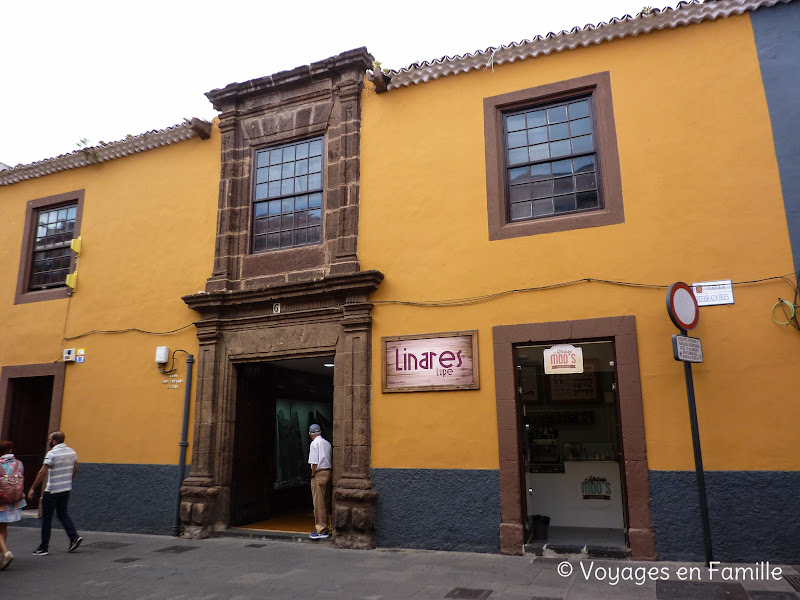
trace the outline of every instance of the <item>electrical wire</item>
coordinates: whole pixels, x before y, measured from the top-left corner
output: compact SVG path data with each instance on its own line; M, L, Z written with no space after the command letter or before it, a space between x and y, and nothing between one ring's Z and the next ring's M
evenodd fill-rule
M190 356L188 352L182 349L175 349L172 354L172 368L168 370L164 370L159 367L159 371L163 374L170 374L176 371L177 369L175 366L175 353L182 352Z
M371 304L391 304L426 307L440 307L476 304L492 300L510 294L547 290L587 283L598 283L630 287L635 287L655 289L667 289L670 284L653 284L621 281L592 278L583 278L575 280L540 286L514 289L478 296L433 301L387 300L372 300ZM754 284L781 279L786 281L797 294L796 286L792 285L788 277L796 273L778 276L735 282L731 285L745 285Z
M794 321L796 318L796 307L789 301L779 298L772 308L773 319L776 324L787 326L794 325ZM778 321L775 317L775 309L780 306L787 321ZM787 304L792 314L787 314L786 309Z
M440 300L423 301L399 300L372 300L371 303L377 305L400 305L426 307L440 307L470 305L490 301L510 294L549 290L586 283L597 283L620 286L653 289L667 289L670 284L655 284L636 282L631 282L593 278L579 279L540 286L512 289L478 296ZM782 324L791 325L800 330L796 312L800 292L797 285L791 282L790 275L800 279L800 272L783 275L743 281L731 282L734 286L755 284L782 279L794 290L794 303L785 302L793 308L792 316L787 315L787 322L775 322ZM91 330L74 336L64 337L61 342L78 339L94 334L117 334L131 332L137 332L149 335L169 335L186 329L195 325L191 323L173 330L159 332L145 330L137 328L128 328L116 330ZM773 314L775 308L783 301L779 300L773 307ZM66 318L64 330L66 333Z
M68 293L68 301L65 313L65 317L63 329L62 333L61 354L58 359L53 362L58 362L63 359L64 349L64 343L67 339L65 336L67 329L68 318L72 299L73 293Z
M94 334L117 334L131 332L137 332L150 335L168 335L192 327L194 323L189 324L173 330L160 332L150 331L137 328L129 328L117 330L91 330L74 336L64 337L63 340L66 341L77 339Z
M798 321L797 310L800 306L800 288L796 283L792 283L788 276L784 276L784 279L794 292L794 297L792 302L779 297L777 302L772 306L772 315L773 321L777 324L785 326L790 326L800 331L800 321ZM780 306L786 321L780 321L775 318L775 310ZM800 281L800 271L795 274L795 281Z

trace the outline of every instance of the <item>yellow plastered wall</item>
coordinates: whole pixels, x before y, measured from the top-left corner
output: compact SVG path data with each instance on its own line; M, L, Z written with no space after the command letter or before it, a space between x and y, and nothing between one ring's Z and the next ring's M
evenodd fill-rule
M635 315L649 467L655 470L690 470L694 468L683 367L672 358L670 335L678 332L666 316L665 290L592 283L544 291L512 294L469 306L426 308L387 304L381 301L462 298L587 278L658 284L726 279L749 281L794 271L768 112L749 17L745 15L591 46L376 94L369 83L364 91L359 254L362 268L381 270L387 276L374 296L373 355L379 358L381 336L479 329L480 383L479 391L381 394L380 358L372 364L372 465L377 468L499 468L492 326ZM621 167L625 223L490 242L488 238L483 98L609 70ZM772 323L771 308L779 296L790 297L792 288L781 280L735 287L735 305L702 308L700 324L693 334L703 340L705 363L693 367L705 468L713 470L795 470L800 463L796 432L800 417L794 384L799 333Z
M0 187L0 204L5 218L0 223L0 234L5 242L0 250L0 281L6 282L0 291L0 329L4 343L0 345L0 366L50 363L61 359L62 337L76 336L95 330L119 330L133 328L159 333L189 326L171 335L149 335L141 333L92 334L62 343L65 348L85 348L85 364L67 363L61 426L82 462L168 464L178 461L186 379L186 353L176 354L178 389L172 389L155 364L156 346L185 350L198 358L198 343L193 322L200 318L180 298L203 289L213 267L220 166L220 135L215 126L210 140L193 139L100 164ZM81 189L85 190L81 227L82 251L79 259L77 289L72 298L13 305L27 201ZM191 390L193 408L197 369L196 362Z

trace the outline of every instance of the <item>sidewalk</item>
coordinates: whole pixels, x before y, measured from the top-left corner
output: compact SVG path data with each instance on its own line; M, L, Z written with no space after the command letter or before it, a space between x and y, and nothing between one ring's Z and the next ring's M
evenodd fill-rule
M194 541L163 536L86 532L83 545L74 554L67 554L67 538L60 528L54 527L49 556L32 556L40 538L37 528L9 527L9 545L16 557L9 569L0 573L0 594L3 598L187 600L304 599L415 599L472 598L496 600L567 599L651 599L800 600L785 576L795 577L800 588L800 572L789 566L770 565L770 569L783 568L781 581L758 580L763 570L740 571L737 582L725 582L720 569L709 584L707 568L702 564L589 560L574 560L564 566L562 560L467 553L385 549L369 551L344 550L322 543L220 538ZM694 567L705 583L678 581L679 568ZM642 586L632 580L641 575ZM610 584L618 575L620 580L615 586ZM653 577L669 577L657 583ZM560 576L559 569L572 574ZM648 578L647 569L656 575Z

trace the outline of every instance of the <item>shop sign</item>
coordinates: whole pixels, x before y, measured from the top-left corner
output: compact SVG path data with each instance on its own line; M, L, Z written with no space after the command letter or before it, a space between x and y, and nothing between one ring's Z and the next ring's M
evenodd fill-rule
M588 506L596 508L603 508L610 506L610 502L612 497L612 485L607 478L600 476L589 476L580 482L580 492L582 501Z
M543 351L545 374L567 374L574 373L579 374L584 372L584 367L582 349L568 344L559 344Z
M478 349L477 344L478 335L477 330L469 331L389 337L382 338L382 392L434 391L479 389Z
M699 306L708 306L715 305L734 304L733 288L731 280L722 280L720 281L714 281L695 283L692 284L693 292Z

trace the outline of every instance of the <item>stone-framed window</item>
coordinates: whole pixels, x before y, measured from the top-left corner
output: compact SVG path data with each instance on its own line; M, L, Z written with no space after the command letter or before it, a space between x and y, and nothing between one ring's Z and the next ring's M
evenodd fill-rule
M255 169L253 199L252 252L254 253L322 243L322 216L324 160L324 137L317 137L301 141L255 150Z
M66 275L74 270L76 258L70 249L70 241L79 236L84 196L84 190L65 193L33 200L27 203L15 302L17 304L64 298L69 294L66 285Z
M504 147L507 223L602 208L602 200L597 183L598 160L595 140L592 96L570 99L504 114Z
M487 182L487 202L490 240L495 240L624 222L620 174L609 73L605 72L484 99Z

